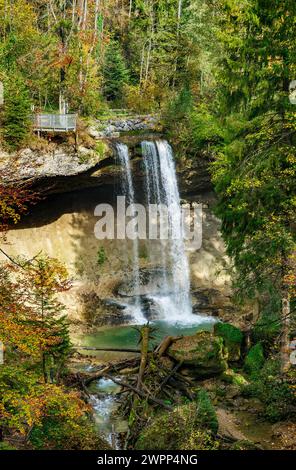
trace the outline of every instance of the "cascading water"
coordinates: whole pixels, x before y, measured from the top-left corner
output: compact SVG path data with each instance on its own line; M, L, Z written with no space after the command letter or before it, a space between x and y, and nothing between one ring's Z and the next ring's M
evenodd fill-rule
M126 199L131 211L131 215L132 219L136 215L135 204L135 194L132 177L128 147L121 143L116 144L118 159L123 170L123 174L121 180L121 189ZM127 313L130 314L137 323L141 323L146 322L142 312L138 294L140 289L139 259L139 244L137 236L133 236L132 239L132 269L134 289L136 293L134 304L127 307Z
M163 214L160 210L160 217L165 216L168 224L168 240L161 240L161 247L162 257L161 261L164 281L161 291L151 297L159 312L159 318L170 323L195 323L200 321L200 317L192 314L192 310L190 296L190 272L184 244L182 229L182 215L180 203L180 199L172 150L169 144L165 141L146 141L142 143L142 150L146 176L145 180L147 199L148 204L157 204L160 208L164 206L167 208L167 214Z
M173 324L197 324L205 321L205 318L192 313L190 294L190 271L183 238L182 215L173 154L170 145L164 140L142 142L142 152L145 171L145 189L148 207L153 204L157 206L159 215L155 224L162 224L161 219L165 217L168 237L157 239L158 246L148 238L147 243L148 256L153 265L157 264L161 275L161 285L154 292L150 292L145 296L153 303L154 319ZM135 228L135 232L132 238L133 248L132 270L133 280L134 304L127 307L127 311L136 323L144 323L146 318L142 310L140 297L141 289L139 261L139 242ZM135 205L135 193L133 183L128 148L125 144L118 143L117 148L118 158L123 170L123 175L121 181L121 188L130 207L130 213L132 218L137 216L137 211Z

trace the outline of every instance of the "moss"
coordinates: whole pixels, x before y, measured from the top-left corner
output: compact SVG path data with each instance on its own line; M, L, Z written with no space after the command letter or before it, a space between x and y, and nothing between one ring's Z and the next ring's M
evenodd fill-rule
M0 451L3 450L3 451L12 450L18 450L15 447L11 446L8 442L4 441L5 442L0 442Z
M136 450L216 450L218 445L213 436L213 431L209 428L211 427L216 429L217 425L215 421L214 410L208 397L202 393L197 398L197 402L192 402L188 404L176 407L172 412L164 412L157 416L140 434L135 446Z
M249 351L245 359L244 368L247 373L251 375L257 374L264 364L265 361L263 347L261 343L258 343L252 347Z
M207 331L201 331L192 336L185 336L172 344L168 350L168 355L178 361L183 361L184 365L193 368L197 376L209 376L221 373L222 372L227 369L227 363L228 353L227 348L225 348L223 339L214 335Z
M97 141L95 146L95 150L96 154L100 157L98 158L101 159L108 153L108 148L105 142L101 141Z
M214 334L223 338L224 341L229 353L229 361L239 361L241 354L241 346L243 339L243 334L240 329L228 323L219 323L221 322L215 324L214 329Z
M240 387L248 385L248 382L243 375L240 374L235 372L231 369L226 370L221 376L221 378L224 382L229 383L234 385L238 385Z

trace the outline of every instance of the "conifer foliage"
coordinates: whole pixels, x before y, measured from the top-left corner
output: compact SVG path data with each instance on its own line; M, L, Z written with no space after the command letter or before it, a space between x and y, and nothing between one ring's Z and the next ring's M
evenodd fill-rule
M3 135L7 149L15 150L21 147L27 140L30 134L31 121L30 117L31 113L31 103L28 89L25 84L24 79L17 73L9 76L5 82L4 91L4 103L3 118L2 122L3 126Z
M124 85L128 83L128 72L122 52L118 42L112 40L107 48L104 66L104 87L103 89L104 95L108 101L115 101L119 102L120 99L122 99L124 92Z

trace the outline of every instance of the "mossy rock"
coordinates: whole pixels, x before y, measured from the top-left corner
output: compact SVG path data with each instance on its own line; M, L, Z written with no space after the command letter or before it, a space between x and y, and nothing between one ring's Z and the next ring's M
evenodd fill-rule
M174 342L168 349L167 353L170 357L179 362L183 362L184 366L193 368L196 375L203 377L216 375L221 373L228 368L227 367L228 352L222 337L216 336L210 332L206 331L201 331L192 336L186 336Z
M252 347L249 351L245 359L244 368L247 373L251 375L257 374L261 369L263 366L265 362L264 352L263 347L261 343L258 343Z
M192 403L176 407L172 412L165 412L156 417L140 434L135 446L135 450L216 450L218 445L213 436L212 431L201 426L205 416L200 412L198 403L192 402Z
M214 325L214 334L223 338L229 354L229 361L234 362L238 361L241 357L241 347L243 339L243 334L240 329L228 323L223 323L219 322Z
M224 382L242 387L247 386L249 383L245 378L244 376L240 374L235 372L231 369L228 369L222 373L221 378Z

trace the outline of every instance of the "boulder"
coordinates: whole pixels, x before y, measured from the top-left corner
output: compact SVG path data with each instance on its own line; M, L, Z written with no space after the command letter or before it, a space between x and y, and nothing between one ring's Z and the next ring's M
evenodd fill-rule
M194 369L195 374L199 376L210 376L222 373L227 369L228 352L224 345L223 339L207 331L201 331L192 336L186 336L174 342L168 349L167 354L172 358L179 362L183 362L184 366L188 366Z

